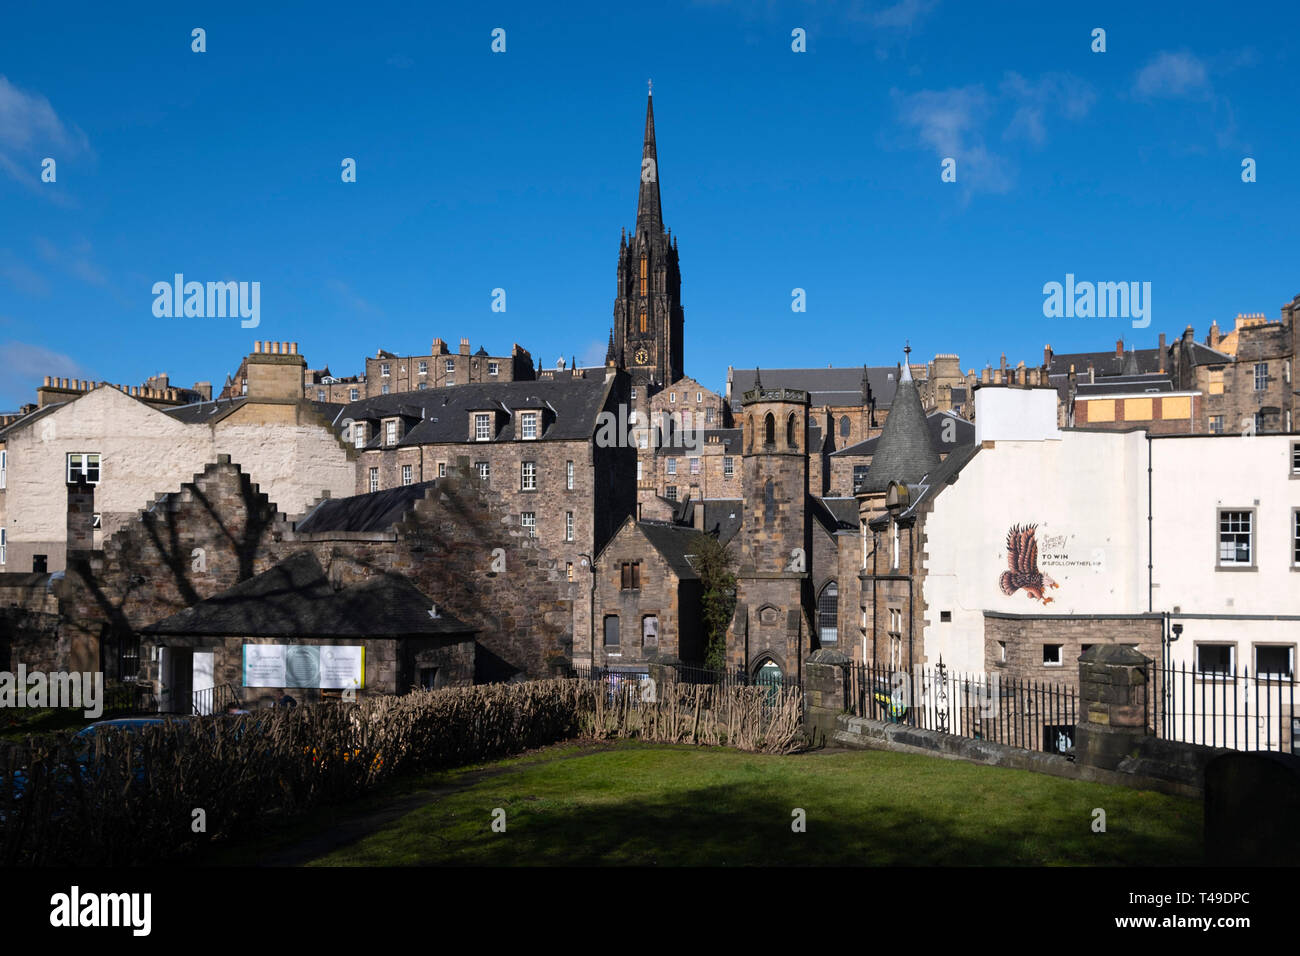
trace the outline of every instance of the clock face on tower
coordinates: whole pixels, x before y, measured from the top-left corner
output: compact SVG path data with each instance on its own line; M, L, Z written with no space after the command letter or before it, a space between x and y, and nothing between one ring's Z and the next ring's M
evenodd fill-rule
M636 351L634 356L635 362L639 365L645 365L648 361L649 355L647 351L643 346Z

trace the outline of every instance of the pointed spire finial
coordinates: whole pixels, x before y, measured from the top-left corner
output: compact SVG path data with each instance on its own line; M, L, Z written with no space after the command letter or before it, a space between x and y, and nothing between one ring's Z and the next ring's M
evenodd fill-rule
M755 388L761 390L762 388L761 376L759 368L756 365L755 376Z
M648 79L648 95L652 96L653 90L652 79Z
M904 349L905 357L900 378L900 383L906 381L912 381L912 377L910 369L910 362L909 358L911 350L910 347L910 342L907 342Z

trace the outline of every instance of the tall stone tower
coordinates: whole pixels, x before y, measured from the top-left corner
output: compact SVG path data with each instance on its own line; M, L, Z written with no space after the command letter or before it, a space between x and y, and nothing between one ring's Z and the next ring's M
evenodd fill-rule
M648 96L635 230L629 239L625 231L620 239L617 294L614 309L613 350L618 366L629 371L632 386L639 388L638 405L651 393L683 377L683 337L684 315L680 300L680 275L676 242L663 224L652 98Z
M737 575L737 608L727 635L729 665L755 673L770 661L787 677L800 677L803 658L812 650L812 597L809 573L811 538L807 517L808 487L807 444L810 399L806 391L784 388L764 389L759 374L754 388L742 394L742 468L744 507L740 559Z

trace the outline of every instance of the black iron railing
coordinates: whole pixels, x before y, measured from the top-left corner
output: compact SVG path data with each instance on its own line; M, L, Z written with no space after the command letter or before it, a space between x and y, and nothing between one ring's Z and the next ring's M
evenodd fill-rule
M1191 665L1171 665L1152 668L1148 704L1148 726L1155 735L1165 739L1244 751L1267 750L1300 753L1300 722L1295 708L1297 682L1294 674L1250 674L1249 669L1242 671L1202 671Z
M908 672L873 663L853 665L849 668L847 702L849 713L858 716L1033 750L1073 756L1075 727L1078 721L1078 692L1071 686L1032 680L1006 678L996 673L968 673L949 670L942 662Z

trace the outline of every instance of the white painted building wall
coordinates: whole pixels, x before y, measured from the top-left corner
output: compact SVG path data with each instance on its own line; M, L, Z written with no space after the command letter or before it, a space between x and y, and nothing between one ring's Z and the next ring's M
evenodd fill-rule
M984 611L1071 616L1146 611L1146 443L1143 433L1058 432L1055 438L1039 441L995 441L992 448L982 448L938 497L926 522L927 572L923 590L929 620L923 635L928 661L943 660L960 671L984 671ZM1012 525L1036 524L1040 570L1058 584L1043 593L1051 601L1043 604L1022 590L1007 596L1000 588L1000 575L1008 568L1006 536ZM952 622L940 622L941 611L951 611Z
M229 454L283 513L297 515L326 490L333 496L349 496L355 491L355 467L328 428L309 425L185 424L114 388L102 386L8 434L6 484L0 518L7 532L6 571L31 571L33 554L47 554L49 572L66 567L66 462L68 453L100 453L101 475L96 491L96 510L102 514L102 529L95 534L95 547L163 492L174 492L220 454Z

